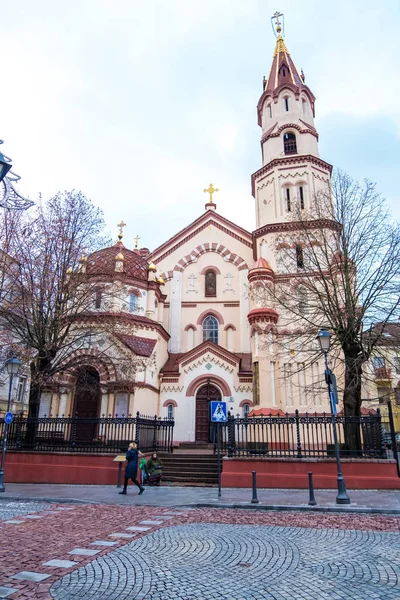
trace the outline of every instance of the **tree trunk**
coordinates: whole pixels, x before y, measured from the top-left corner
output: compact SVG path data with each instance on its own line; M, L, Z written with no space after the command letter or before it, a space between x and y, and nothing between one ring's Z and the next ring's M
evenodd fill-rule
M41 386L37 382L37 372L35 367L32 363L30 370L31 374L31 381L29 397L29 405L28 418L25 442L26 446L31 449L35 448L37 430L38 428L38 422L41 392Z
M345 422L344 428L345 448L348 453L349 451L349 456L356 456L361 453L362 447L360 424L353 418L361 416L361 390L362 368L362 360L356 356L356 358L345 356L345 383L343 399Z

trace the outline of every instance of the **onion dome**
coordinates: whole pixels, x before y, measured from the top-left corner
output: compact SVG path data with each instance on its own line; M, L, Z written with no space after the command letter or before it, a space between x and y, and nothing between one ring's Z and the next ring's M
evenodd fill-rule
M165 279L164 281L163 277L160 276L157 280L157 283L162 286L165 285Z
M148 264L147 260L138 253L125 247L120 240L115 245L94 252L87 257L86 270L87 275L101 277L101 276L112 277L115 273L115 261L123 261L123 267L120 273L127 277L147 281L147 270Z
M148 266L147 269L149 271L156 272L157 270L157 268L153 261L151 261Z
M260 257L255 263L253 267L249 270L248 277L249 282L260 280L267 280L272 281L274 278L274 272L265 258Z

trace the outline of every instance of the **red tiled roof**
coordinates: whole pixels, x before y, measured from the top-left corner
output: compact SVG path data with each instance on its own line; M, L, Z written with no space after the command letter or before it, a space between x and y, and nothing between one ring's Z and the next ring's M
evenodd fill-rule
M115 335L128 347L138 355L143 356L149 357L152 353L157 342L157 340L130 335L126 334L119 333Z
M127 249L121 242L117 242L114 246L97 251L88 256L86 268L87 275L113 275L115 271L116 256L121 252L124 257L124 267L122 273L129 277L140 279L147 282L147 273L148 261L137 252Z
M161 370L164 375L172 374L177 375L179 374L179 365L196 350L199 349L202 344L185 353L170 353L166 362ZM225 353L234 357L238 360L239 366L238 370L240 374L252 374L252 357L251 353L232 353L217 345L214 347L221 350ZM202 342L205 346L205 352L208 352L209 348L209 344L206 342Z

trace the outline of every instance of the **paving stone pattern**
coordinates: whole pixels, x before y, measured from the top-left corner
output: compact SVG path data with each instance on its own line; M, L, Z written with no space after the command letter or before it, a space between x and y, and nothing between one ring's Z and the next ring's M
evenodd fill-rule
M350 600L398 600L400 596L400 534L349 530L214 524L202 524L174 525L157 530L107 554L66 575L52 586L51 593L55 600L132 600Z
M40 511L45 510L49 507L49 503L37 502L24 502L8 501L0 500L0 526L2 521L14 519L15 517L27 515L33 513Z

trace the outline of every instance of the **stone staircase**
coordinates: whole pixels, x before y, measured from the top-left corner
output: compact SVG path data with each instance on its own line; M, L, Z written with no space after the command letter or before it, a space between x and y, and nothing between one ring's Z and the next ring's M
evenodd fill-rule
M173 484L177 485L200 486L212 486L218 484L218 469L217 456L213 454L213 444L193 444L187 443L181 445L175 449L173 454L160 453L159 455L164 464L162 484L165 485Z

